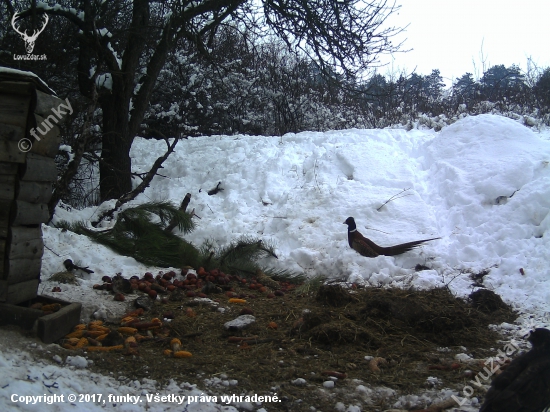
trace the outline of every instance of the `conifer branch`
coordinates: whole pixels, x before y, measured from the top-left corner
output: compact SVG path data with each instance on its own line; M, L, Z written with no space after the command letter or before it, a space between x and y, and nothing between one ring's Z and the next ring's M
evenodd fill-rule
M167 145L167 150L163 156L158 157L149 171L145 176L140 184L136 188L120 197L113 208L103 213L98 220L92 222L92 226L97 227L99 223L108 218L112 219L115 212L119 210L121 206L130 201L135 199L138 195L144 192L158 172L164 162L175 149L179 139L175 139L170 145L168 138L165 137L165 141Z

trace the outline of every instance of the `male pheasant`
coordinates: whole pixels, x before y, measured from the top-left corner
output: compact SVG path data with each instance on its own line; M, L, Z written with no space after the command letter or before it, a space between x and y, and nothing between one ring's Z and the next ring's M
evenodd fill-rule
M348 225L348 242L350 247L363 256L373 258L381 255L392 256L398 255L409 251L425 242L433 240L440 239L439 237L416 241L409 242L393 246L385 247L379 246L369 239L365 237L359 232L357 230L355 221L353 217L348 217L344 223Z

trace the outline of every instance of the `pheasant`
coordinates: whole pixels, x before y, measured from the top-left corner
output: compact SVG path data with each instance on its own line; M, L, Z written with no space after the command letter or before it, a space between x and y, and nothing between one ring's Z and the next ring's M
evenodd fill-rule
M392 256L398 255L409 251L425 242L433 240L440 239L439 237L416 241L409 242L393 246L385 247L379 246L369 239L365 237L359 232L357 230L355 221L353 217L348 217L344 223L348 225L348 242L351 248L363 256L373 258L381 255Z

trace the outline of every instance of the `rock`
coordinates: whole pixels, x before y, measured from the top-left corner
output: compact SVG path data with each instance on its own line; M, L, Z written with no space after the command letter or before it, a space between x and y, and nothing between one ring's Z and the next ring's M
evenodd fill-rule
M129 294L132 293L132 290L130 281L119 275L116 275L112 280L112 291L115 293Z
M223 327L227 330L241 330L255 323L256 322L256 318L252 315L241 315L233 320L225 323Z
M141 296L137 298L136 298L134 302L134 306L138 308L142 308L146 311L147 311L151 309L154 303L152 302L155 302L148 297L150 296Z

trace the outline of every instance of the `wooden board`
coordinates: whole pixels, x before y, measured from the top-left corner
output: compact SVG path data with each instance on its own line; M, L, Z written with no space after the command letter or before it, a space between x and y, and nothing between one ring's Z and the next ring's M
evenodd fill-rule
M26 159L26 163L23 169L21 180L25 181L48 182L53 182L57 181L57 168L54 159L52 158L32 153L28 153Z
M48 203L51 198L53 190L53 182L35 182L19 181L17 186L16 195L17 200L25 201L31 203ZM0 182L0 199L1 197L1 193L2 185Z
M7 247L6 256L10 261L14 259L28 259L32 260L41 258L44 253L44 243L42 240L42 230L38 231L33 228L24 228L19 226L11 230L12 238ZM19 236L19 238L13 236L14 229L18 232L21 231L27 231L22 233L23 236ZM33 238L30 236L34 234Z
M0 200L0 227L5 227L5 228L9 227L10 218L11 212L10 214L13 201L9 200ZM2 235L0 232L0 237L6 237L7 235L7 231L5 235Z
M37 323L37 335L46 344L52 343L60 339L72 331L75 326L80 323L81 308L83 304L79 303L71 303L70 305L64 306L57 312L38 318Z
M35 90L35 86L28 81L18 81L12 76L12 80L4 80L0 81L0 94L7 94L27 96L32 96ZM0 74L0 78L5 78L5 73Z
M21 72L17 73L4 71L0 73L0 91L12 92L15 93L22 93L26 90L23 88L27 88L28 93L34 92L35 88L47 93L54 95L56 94L53 90L48 87L46 83L37 76L30 73Z
M27 155L27 153L21 151L18 146L18 141L0 140L0 162L21 163L25 163Z
M47 296L38 295L30 299L13 304L9 303L0 303L0 324L13 324L27 330L31 329L36 330L36 334L45 343L51 343L57 341L70 332L80 321L81 309L82 305L79 303L72 303ZM58 303L62 305L61 309L54 313L45 315L43 311L35 309L31 309L30 304L37 302L44 304Z
M16 175L4 175L0 174L0 200L13 200L15 197L15 189Z
M34 309L24 306L18 306L13 303L5 303L5 300L4 303L0 303L0 324L14 324L23 329L32 329L39 317L44 316L44 312L42 310ZM16 303L26 302L26 300L21 301ZM8 290L6 289L6 294Z
M16 304L32 299L37 296L38 287L39 283L39 279L35 279L15 284L9 285L7 281L0 281L0 302L4 302L9 303Z
M5 175L15 175L18 173L19 165L20 164L14 163L0 162L0 174Z
M9 241L13 243L23 242L28 240L32 240L42 238L42 230L41 225L37 225L33 227L17 226L10 227Z
M6 271L2 280L6 280L10 285L40 278L41 258L35 259L10 259L5 265Z
M0 279L2 279L4 275L4 270L5 270L4 266L5 262L5 251L6 239L0 239Z
M0 100L0 124L5 124L17 126L25 129L27 125L27 118L29 113L29 109L31 101L31 97L29 96L9 94L2 94Z
M36 93L37 103L34 112L44 117L52 113L52 108L58 109L60 104L67 105L66 101L59 98L43 92L37 89Z
M60 130L57 124L65 120L63 117L60 119L52 113L50 112L43 117L39 115L35 114L36 124L35 133L39 138L39 140L32 136L29 137L32 143L32 147L29 153L33 153L52 158L56 156L61 142L61 135Z
M33 227L15 226L10 228L9 232L8 243L7 241L8 248L7 255L10 259L14 259L26 257L32 259L42 256L43 250L42 230L41 225ZM20 249L30 248L28 252L20 252ZM22 256L26 253L29 256Z
M25 128L13 125L5 124L0 123L0 140L18 141L26 137L26 130Z
M16 200L12 207L10 223L11 226L30 225L45 223L49 220L49 212L47 204L37 204Z

